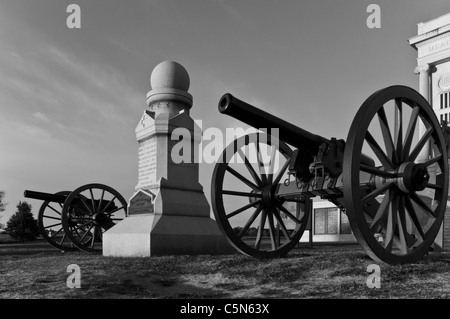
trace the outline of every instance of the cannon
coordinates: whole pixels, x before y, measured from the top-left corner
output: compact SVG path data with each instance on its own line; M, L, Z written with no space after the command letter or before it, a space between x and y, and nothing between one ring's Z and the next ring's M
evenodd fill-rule
M257 132L237 138L225 148L215 166L212 179L211 198L215 218L221 230L232 246L242 253L259 258L267 258L283 256L297 245L304 232L312 211L312 198L317 197L328 200L338 207L348 218L352 232L367 254L377 262L392 264L402 264L414 262L423 257L431 249L442 223L447 203L448 181L447 149L443 130L431 106L417 91L405 86L391 86L373 93L361 106L353 120L346 140L329 139L313 134L257 108L229 94L225 94L220 100L218 106L220 113L233 117L255 128Z
M127 216L127 203L123 197L114 189L108 186L101 184L88 184L78 188L72 192L66 191L58 192L54 194L25 190L24 195L27 198L35 199L44 201L40 208L38 216L38 225L41 236L45 238L51 245L63 251L68 251L78 249L90 252L97 252L102 250L102 234L113 226L118 222Z

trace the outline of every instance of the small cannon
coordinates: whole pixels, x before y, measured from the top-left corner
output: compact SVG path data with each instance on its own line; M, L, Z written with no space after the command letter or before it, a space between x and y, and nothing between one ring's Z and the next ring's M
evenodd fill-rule
M392 86L376 92L363 103L353 121L346 140L329 139L313 134L246 103L226 93L219 101L219 111L235 118L259 130L272 129L269 135L260 132L242 136L226 147L214 169L211 190L212 205L217 222L229 242L242 253L256 257L276 257L284 255L298 243L303 234L312 211L311 198L319 196L332 202L347 215L354 235L369 256L379 263L400 264L413 262L424 256L430 249L441 227L447 203L448 179L447 149L442 127L429 103L416 91L404 86Z
M40 208L38 216L38 224L41 235L53 246L64 251L72 250L76 248L90 252L102 251L102 234L121 220L127 216L127 203L123 197L115 190L108 186L100 184L88 184L78 188L72 192L64 191L53 194L39 192L27 190L23 193L25 197L44 201Z

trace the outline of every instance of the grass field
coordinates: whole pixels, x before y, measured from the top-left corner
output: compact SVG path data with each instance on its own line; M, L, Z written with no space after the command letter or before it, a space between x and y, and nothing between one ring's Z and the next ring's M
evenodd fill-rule
M380 265L381 271L381 287L369 289L366 284L368 276L367 267L373 263L357 245L335 246L321 246L293 250L287 257L271 260L258 260L238 254L218 256L171 256L144 258L118 258L104 257L99 254L88 254L80 251L61 253L42 241L23 245L0 245L0 298L137 298L434 298L450 298L450 253L432 253L423 260L415 264L399 266ZM76 263L81 269L81 289L69 289L66 284L69 274L66 267Z

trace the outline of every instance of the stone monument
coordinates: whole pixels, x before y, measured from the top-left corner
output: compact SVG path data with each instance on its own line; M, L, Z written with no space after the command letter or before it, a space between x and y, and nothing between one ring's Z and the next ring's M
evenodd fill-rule
M138 183L128 205L129 216L103 234L103 255L108 256L116 256L129 257L180 254L213 254L234 252L220 231L217 224L210 216L210 208L199 180L199 164L195 162L195 152L201 139L200 129L190 116L189 111L193 103L193 97L188 93L190 78L185 68L176 62L166 61L156 66L151 75L151 90L147 96L148 109L143 115L136 128L136 135L139 146L139 162ZM174 148L180 141L178 137L173 138L172 133L178 128L189 131L191 139L183 142L190 150L190 160L184 161L174 160Z
M435 19L418 24L418 34L408 40L410 44L417 51L418 57L415 73L419 75L419 91L431 104L440 122L450 122L450 12ZM435 243L435 249L439 249L450 250L450 207L447 202L447 207L444 217L444 221L440 232L436 238ZM428 145L426 144L418 158L424 160L428 159L430 152ZM426 129L422 124L418 129L422 137Z

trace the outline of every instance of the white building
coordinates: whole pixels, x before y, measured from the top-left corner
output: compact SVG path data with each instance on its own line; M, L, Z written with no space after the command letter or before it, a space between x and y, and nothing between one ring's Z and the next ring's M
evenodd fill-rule
M346 214L333 204L327 200L323 200L319 198L315 198L313 201L312 215L303 236L300 241L303 242L308 242L312 239L312 242L336 242L345 243L358 242L352 233L348 218Z
M417 65L415 71L419 76L419 91L431 104L439 120L450 122L450 12L431 21L419 23L417 35L409 39L410 45L418 52ZM450 208L447 203L447 209L444 218L443 226L436 240L436 244L440 247L446 250L450 250Z

